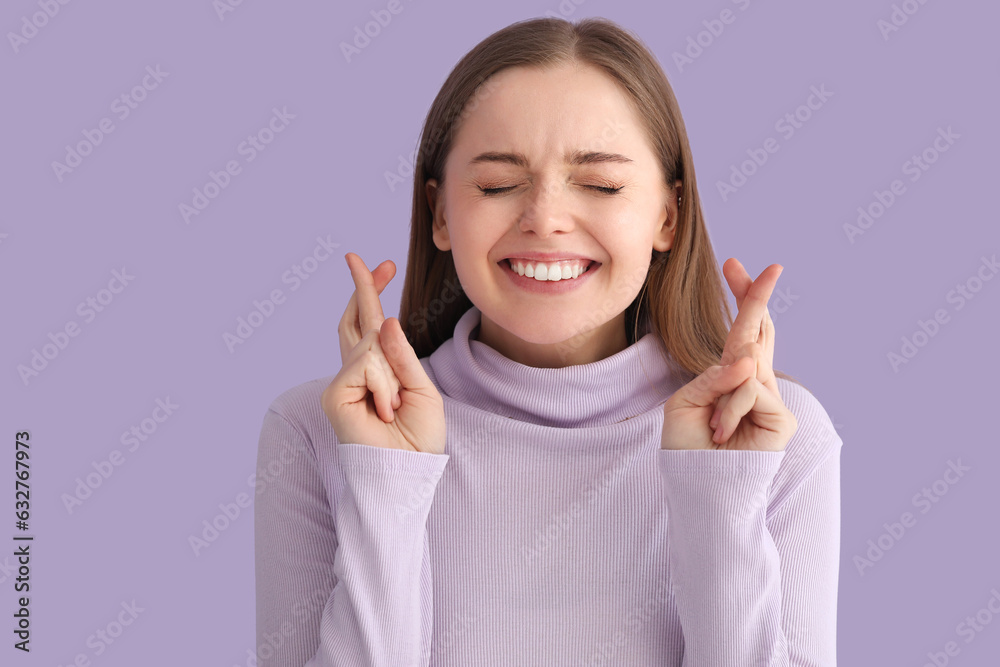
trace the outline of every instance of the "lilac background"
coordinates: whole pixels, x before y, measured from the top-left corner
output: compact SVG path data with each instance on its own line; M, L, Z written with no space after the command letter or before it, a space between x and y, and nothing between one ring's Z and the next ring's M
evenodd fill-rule
M2 102L0 272L3 299L2 402L4 543L14 534L14 432L31 431L31 656L12 649L13 547L0 547L1 663L63 666L82 653L96 665L249 665L254 643L253 521L249 506L197 556L188 541L250 487L261 420L272 397L295 384L339 370L337 324L354 287L342 254L357 251L371 268L390 257L400 270L382 295L386 314L396 316L408 240L411 180L391 191L385 178L411 157L427 108L452 67L477 42L511 22L542 15L605 16L638 33L660 59L679 99L693 148L704 206L719 262L736 255L755 277L770 262L785 266L771 310L778 332L775 366L800 378L827 408L844 440L839 650L841 665L922 665L953 640L960 651L950 665L995 665L1000 654L1000 617L966 640L956 626L985 607L1000 584L997 506L996 349L1000 281L988 281L960 310L947 293L968 280L1000 249L994 205L998 149L995 33L1000 11L996 4L928 2L885 40L876 23L894 12L889 1L644 3L597 1L468 3L402 1L403 10L348 64L339 47L388 3L244 2L220 17L210 0L146 3L112 0L68 3L16 51L9 41L40 8L36 0L11 0L0 10ZM770 136L781 148L725 202L715 185ZM276 288L287 298L247 341L230 352L222 337ZM243 171L187 225L177 209L232 159ZM61 183L51 164L107 117L116 127ZM24 383L17 372L71 319L81 330L37 376ZM844 230L896 178L907 190L852 244ZM727 7L736 18L681 72L672 57ZM886 358L940 308L951 318L896 371ZM237 151L241 142L267 125L275 106L296 116L251 163ZM115 449L125 461L71 513L62 500ZM132 453L118 439L167 398L180 407ZM775 121L805 103L813 85L834 93L790 139L775 130ZM87 639L133 600L144 610L100 656ZM949 126L959 137L915 183L902 167ZM340 245L294 292L281 276L312 253L319 236ZM76 306L99 293L122 267L135 279L90 323ZM111 102L142 82L147 65L169 74L124 120ZM970 468L925 514L913 500L957 461ZM861 573L856 562L880 537L893 546ZM906 511L916 522L896 541L885 530Z

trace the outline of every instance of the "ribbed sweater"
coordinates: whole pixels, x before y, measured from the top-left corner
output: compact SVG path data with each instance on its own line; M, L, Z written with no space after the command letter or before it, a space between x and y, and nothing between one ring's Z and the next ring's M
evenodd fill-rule
M481 313L473 306L458 320L453 336L420 362L443 397L446 425L445 454L429 454L338 441L319 401L333 375L302 383L277 396L264 414L258 447L255 506L256 634L260 667L344 666L433 667L616 665L674 667L835 666L840 535L840 439L823 407L805 387L779 377L781 399L797 419L798 429L782 452L662 449L663 403L681 386L662 357L662 343L650 332L622 351L593 363L541 369L516 362L476 339Z

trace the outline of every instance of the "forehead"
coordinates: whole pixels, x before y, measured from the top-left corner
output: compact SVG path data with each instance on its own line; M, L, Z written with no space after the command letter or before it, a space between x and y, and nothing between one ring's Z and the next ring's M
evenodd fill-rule
M456 133L452 150L464 165L472 154L487 150L515 149L526 153L532 161L560 158L567 151L590 150L632 153L631 157L638 162L653 159L644 139L643 128L629 98L616 81L596 67L576 62L549 68L525 67L508 68L494 75L491 89L467 114Z

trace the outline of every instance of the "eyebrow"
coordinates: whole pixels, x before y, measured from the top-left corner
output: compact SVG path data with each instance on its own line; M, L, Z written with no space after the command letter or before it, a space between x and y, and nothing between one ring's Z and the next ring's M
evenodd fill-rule
M566 156L565 163L572 165L579 165L597 163L619 163L626 164L634 161L622 154L601 152L587 152L580 150ZM521 153L516 152L508 153L491 151L482 153L470 160L469 165L481 163L506 163L525 168L529 167L529 160Z

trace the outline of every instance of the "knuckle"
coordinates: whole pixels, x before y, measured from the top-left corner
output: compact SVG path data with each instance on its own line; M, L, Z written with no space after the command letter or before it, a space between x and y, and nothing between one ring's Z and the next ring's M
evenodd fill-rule
M702 383L714 384L716 380L722 377L725 371L726 367L722 365L714 365L709 367L697 377L701 379Z
M380 350L376 347L369 347L362 353L362 359L363 363L369 366L374 365L379 365L382 357Z

